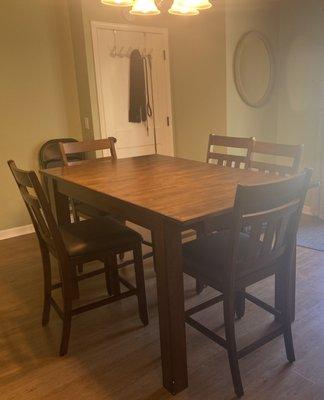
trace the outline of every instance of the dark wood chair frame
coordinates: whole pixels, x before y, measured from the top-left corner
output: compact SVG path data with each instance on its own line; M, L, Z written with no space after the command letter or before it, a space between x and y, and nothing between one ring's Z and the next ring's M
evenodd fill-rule
M241 140L243 146L245 142L249 146L247 152L247 157L245 165L251 169L269 174L272 174L282 176L290 176L298 173L300 167L304 145L295 145L271 143L259 141L252 136L247 143L245 138L233 138L238 140L235 145L238 146ZM278 163L273 163L253 160L256 154L258 154L276 157L283 157L291 160L291 165L282 165ZM223 137L215 135L210 135L208 151L210 151L210 146L214 143L218 144L222 142L224 147L228 141L230 147L231 147L232 137ZM244 316L245 308L245 299L242 294L238 293L237 296L236 307L237 315L240 319ZM197 292L200 293L204 287L201 283L197 282ZM293 263L296 264L296 248ZM207 162L209 162L209 155L207 155ZM233 160L229 159L232 163L233 166ZM234 163L234 167L238 165Z
M79 142L60 142L59 145L60 150L62 159L64 165L68 166L77 165L75 164L85 163L89 161L86 157L86 154L97 151L110 150L110 156L104 157L102 159L116 161L117 157L115 146L115 143L118 141L113 137L109 137L104 139L85 141ZM103 216L104 214L96 210L86 206L82 204L79 204L72 199L71 198L71 203L72 207L73 217L75 221L79 221L81 217L92 217ZM71 157L76 156L81 156L80 155L84 158L81 160L71 160Z
M291 291L294 277L291 270L296 235L301 214L312 171L307 169L304 173L286 180L274 183L251 186L238 186L235 202L233 224L230 230L225 267L222 281L213 280L198 272L184 271L190 275L223 294L186 311L186 322L193 327L227 350L236 395L240 397L244 394L239 367L238 360L280 335L284 336L287 357L289 362L293 362L295 358L291 330ZM274 315L278 321L278 326L268 334L240 350L237 350L234 325L236 302L238 291L246 299ZM193 319L192 315L222 300L223 304L226 340ZM276 292L281 294L280 302L273 307L246 292L245 288L272 275L276 275L276 286L280 285L280 290L276 287ZM250 228L247 255L243 261L240 257L239 248L240 238L246 227ZM248 271L243 275L239 277L238 273L239 269Z
M88 160L73 162L68 161L68 156L75 154L79 154L103 150L110 150L111 156L109 157L104 157L105 160L110 159L113 161L117 160L117 155L115 147L115 143L117 142L117 139L113 137L107 137L109 138L90 141L79 142L69 143L60 143L60 146L62 157L64 164L68 166L82 163ZM144 259L152 257L154 253L150 252L143 255ZM153 243L143 240L142 243L148 246L153 247ZM122 265L123 266L129 265L129 262L125 261ZM77 207L73 207L75 209L77 214ZM78 217L76 214L76 219Z
M113 161L117 160L117 156L115 146L117 139L113 137L109 137L105 139L103 139L75 142L60 142L60 148L63 161L64 164L69 166L85 162L88 160L76 161L69 161L68 156L93 152L98 151L109 150L111 155L103 158L106 159L110 159Z
M290 145L286 144L270 143L259 141L254 139L253 147L251 155L251 160L250 165L251 169L252 169L266 173L275 174L281 176L288 176L293 175L298 173L300 167L303 151L304 145ZM254 158L256 154L267 155L276 157L283 157L291 160L291 165L280 165L279 163L275 163L260 161L255 161Z
M42 145L39 151L38 156L39 167L42 171L42 169L52 168L62 166L64 165L62 158L60 147L60 142L77 142L77 140L73 138L61 138L59 139L53 139L46 142ZM48 192L47 182L45 176L41 175L41 181L45 190L47 194ZM69 161L76 160L82 161L83 157L82 155L73 155Z
M133 295L137 295L140 318L144 325L148 325L148 321L141 244L141 239L131 245L115 246L104 252L87 254L72 257L68 255L62 236L52 213L51 208L44 191L34 171L25 171L17 168L12 159L8 164L14 177L33 223L38 240L43 264L44 282L44 301L42 323L43 327L49 323L50 309L51 305L63 321L63 326L60 350L60 356L67 354L70 334L72 317L86 311L112 303ZM105 274L106 284L109 296L97 301L73 308L73 300L79 297L78 281L93 277L99 274ZM118 272L116 257L120 252L132 251L134 256L134 262L136 281L136 287L121 277ZM76 273L76 266L96 260L104 261L104 267L79 276ZM57 259L61 282L52 283L51 263L50 255ZM52 297L52 291L59 288L62 290L63 302L63 310ZM126 291L121 291L120 283L126 287Z
M254 142L252 138L248 138L225 136L210 134L209 137L206 162L209 163L212 161L216 161L217 165L238 168L242 168L247 169L250 165L250 160ZM211 149L212 146L216 146L220 147L241 149L242 150L246 150L246 155L235 155L224 153L217 152Z
M240 168L247 169L250 165L251 155L254 144L254 138L249 138L235 137L210 134L209 137L207 151L206 162L216 161L216 165L234 168ZM244 150L246 151L246 155L232 155L230 154L217 152L212 149L212 146L224 147L225 149L232 148ZM208 233L210 227L204 226L196 226L195 230L198 236ZM214 220L213 225L216 225L218 229L221 229L223 224L227 225L227 218L222 216L220 219L218 217L216 223ZM197 294L200 294L206 286L198 280L196 282L196 290ZM244 303L241 297L238 294L238 313L243 315L243 310L239 311L239 307L244 307Z
M250 168L257 171L280 176L291 176L296 174L299 172L301 163L304 146L302 145L297 145L273 143L259 141L253 138L253 147L251 155ZM289 165L283 165L277 162L276 163L272 162L259 161L253 160L256 154L278 157L282 157L291 161ZM238 294L237 299L237 315L239 318L243 317L245 310L245 301L244 297ZM293 261L294 268L296 269L296 245L295 247ZM294 307L292 307L293 310L292 315L292 319L295 320ZM295 292L295 288L292 288L293 298Z
M59 142L77 142L76 138L59 138L57 139L53 139L46 142L42 145L39 151L38 156L39 165L40 169L52 168L57 166L61 166L63 163L61 155L60 147ZM74 160L75 161L84 159L82 155L76 155L71 157L70 161Z

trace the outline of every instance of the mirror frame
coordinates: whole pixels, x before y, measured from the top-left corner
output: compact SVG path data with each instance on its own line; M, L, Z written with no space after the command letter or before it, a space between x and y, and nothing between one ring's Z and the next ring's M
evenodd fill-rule
M275 74L275 67L274 58L271 46L269 41L267 37L262 33L256 30L250 30L242 35L239 40L236 46L233 59L233 72L236 89L239 95L245 104L251 107L256 108L262 107L269 99L272 92L274 86ZM260 40L261 40L267 52L270 64L270 73L268 85L262 97L258 101L254 102L249 99L247 95L244 91L244 87L242 83L240 70L239 65L240 57L242 49L244 42L249 35L254 35Z

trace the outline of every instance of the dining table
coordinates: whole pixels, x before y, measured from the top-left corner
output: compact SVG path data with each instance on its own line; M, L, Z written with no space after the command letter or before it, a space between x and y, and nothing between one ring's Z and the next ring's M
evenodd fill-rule
M182 261L182 232L202 224L210 225L225 218L230 223L237 185L248 185L268 182L278 178L251 170L226 167L186 159L160 155L146 155L136 157L114 160L96 159L77 165L42 170L41 174L46 177L50 202L55 217L59 225L70 223L69 198L86 203L102 211L116 215L151 231L154 250L154 260L156 275L163 385L170 393L175 394L185 389L188 385L185 321L184 289Z

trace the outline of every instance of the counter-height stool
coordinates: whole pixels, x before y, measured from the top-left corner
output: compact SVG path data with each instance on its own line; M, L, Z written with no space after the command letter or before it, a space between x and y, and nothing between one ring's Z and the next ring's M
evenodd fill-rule
M184 272L222 293L222 294L186 311L186 322L190 325L227 350L235 392L238 397L243 396L243 388L240 373L238 360L280 335L284 336L287 357L290 363L295 360L291 329L291 292L293 275L291 273L295 242L300 217L311 176L311 170L306 170L304 173L281 181L253 186L238 186L236 196L232 224L229 230L223 230L197 239L183 245ZM273 328L263 337L241 349L237 349L235 333L235 305L237 294L240 290L245 298L260 307L276 316L277 320ZM280 286L281 301L280 308L273 307L245 291L247 287L273 275L277 275L276 284ZM225 338L212 331L194 319L193 315L219 302L223 302L223 308L225 327Z
M250 163L251 154L253 146L253 138L236 137L216 135L217 134L210 134L208 144L206 161L209 163L213 163L218 165L230 167L235 168L241 168L246 169L249 167ZM228 151L234 148L237 152L237 154Z
M110 154L98 159L106 160L110 160L113 162L117 160L117 155L115 146L117 139L113 137L107 137L109 138L87 141L70 143L64 142L60 143L60 147L63 163L67 166L89 162L86 158L86 153L97 151L104 151ZM75 212L77 220L81 216L91 217L102 216L103 213L95 208L83 203L73 201ZM84 160L71 160L71 157L82 154ZM150 247L153 247L152 243L143 239L142 243ZM144 255L145 259L153 256L153 252L149 252ZM123 224L127 222L117 217ZM123 254L121 254L119 258L123 259ZM127 261L122 264L127 265Z
M287 144L271 143L254 140L251 156L250 168L254 170L260 171L267 173L283 176L289 176L298 173L300 167L303 150L303 145L295 145Z
M283 176L291 176L299 172L301 163L304 146L302 145L273 143L254 140L251 156L250 168L253 170L263 172L269 174ZM239 316L243 316L245 307L243 297L238 297L238 311ZM295 320L295 309L294 305L295 291L295 286L292 290L293 303L292 306L292 319ZM294 271L296 268L296 245L295 247L293 261ZM280 301L277 295L276 297L276 302Z
M141 244L141 235L112 218L106 217L88 219L59 227L54 218L48 200L35 172L18 169L13 161L7 161L15 179L32 221L39 243L43 265L44 279L44 301L42 322L43 326L48 325L51 305L63 321L63 328L59 355L66 355L68 348L72 317L89 310L112 303L133 295L137 296L140 319L145 326L148 322ZM99 274L104 274L109 295L102 299L78 307L73 304L75 299L79 297L77 282ZM119 276L116 255L132 250L134 258L136 286ZM77 265L84 264L96 260L103 261L103 267L80 276L76 274ZM57 259L60 276L60 282L52 283L50 255ZM62 290L63 302L63 309L59 306L52 296L52 291L59 288ZM127 289L121 291L120 283Z
M209 136L206 159L206 162L226 167L245 169L249 168L250 164L251 154L253 148L254 140L253 138L222 136L223 135L210 134ZM220 230L226 228L228 223L229 217L227 215L216 218L212 223L213 227L211 228L205 224L202 226L193 227L198 236L202 234L203 235L211 229L215 227ZM205 286L198 280L196 280L196 292L200 295ZM241 301L238 296L239 304L242 304L242 299Z
M104 151L110 154L99 159L104 160L111 160L112 162L117 160L117 156L115 146L117 139L113 137L109 137L105 139L73 142L60 142L59 146L62 160L64 165L69 166L77 164L91 162L91 159L86 158L87 154L98 151ZM94 218L106 215L107 214L87 204L72 200L73 213L75 220L79 221L81 217Z

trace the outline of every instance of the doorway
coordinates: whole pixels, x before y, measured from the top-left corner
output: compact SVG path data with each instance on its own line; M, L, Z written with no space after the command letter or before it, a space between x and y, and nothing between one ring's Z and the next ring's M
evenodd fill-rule
M119 158L137 156L157 153L167 155L174 155L173 141L170 80L168 43L168 33L167 29L95 22L91 23L99 111L101 138L112 136L117 138L116 146ZM152 115L145 122L137 123L132 123L128 121L129 103L130 55L133 49L138 49L144 58L148 56L150 60L147 64L146 82L149 100L152 110Z

